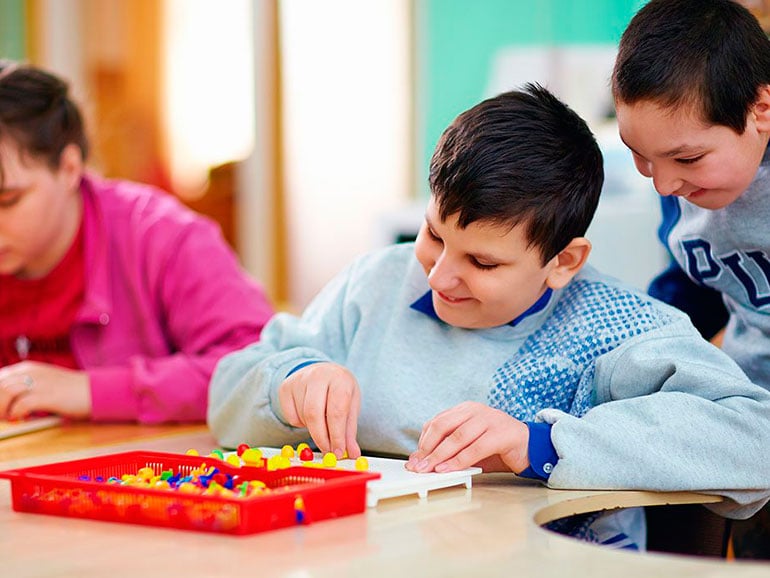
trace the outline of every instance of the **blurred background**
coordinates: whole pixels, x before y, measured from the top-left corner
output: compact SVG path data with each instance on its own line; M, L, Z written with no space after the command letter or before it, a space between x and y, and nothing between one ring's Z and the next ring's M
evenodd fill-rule
M608 80L621 32L643 0L277 0L0 0L0 56L43 66L67 78L85 113L93 145L92 168L106 176L134 179L158 185L219 222L246 269L264 284L274 302L283 309L299 311L333 275L359 254L385 244L414 237L428 197L427 170L430 154L442 130L460 113L482 99L530 81L539 82L557 94L589 122L605 155L606 183L599 210L588 235L594 244L592 263L642 289L667 259L655 238L659 202L649 182L637 175L629 154L617 137Z

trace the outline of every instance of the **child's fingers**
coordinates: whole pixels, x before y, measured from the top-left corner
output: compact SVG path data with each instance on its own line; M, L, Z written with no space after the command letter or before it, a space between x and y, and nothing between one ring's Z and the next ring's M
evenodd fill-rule
M348 421L354 406L354 393L356 389L349 387L340 386L330 388L326 408L326 420L330 441L330 451L334 452L340 459L346 449Z
M288 424L294 427L304 427L305 424L301 416L300 410L304 401L304 387L294 387L291 381L287 379L280 386L278 392L279 403L285 419Z
M424 424L418 442L418 448L428 451L432 451L436 444L440 442L444 435L441 430L454 430L466 418L462 417L464 405L463 403L440 412L430 420Z
M327 422L327 405L328 385L323 386L318 385L306 388L305 395L301 412L306 426L311 437L321 451L326 452L330 451L331 445Z
M345 446L349 457L355 459L361 455L361 451L356 439L357 429L357 422L360 409L360 392L356 387L347 420L346 429Z
M31 394L25 394L15 397L7 411L8 419L13 421L23 419L30 415L34 411L39 408Z
M325 363L311 365L291 375L279 388L279 400L287 422L297 427L306 427L311 437L321 452L333 451L340 458L345 451L361 452L355 442L355 435L360 404L360 394L354 376L339 366Z
M432 471L443 464L444 468L436 471L450 471L454 469L461 469L468 466L459 464L464 463L460 457L464 455L466 459L474 459L475 453L472 448L486 431L486 427L482 420L466 420L445 435L432 451L426 453L417 471Z
M19 403L23 397L27 396L30 392L30 388L20 380L8 380L0 384L0 416L9 419L19 419L19 416L23 417L27 414L22 414L22 410Z
M456 411L445 411L435 417L425 424L418 443L418 449L425 455L432 453L441 442L469 418L463 412L455 410Z

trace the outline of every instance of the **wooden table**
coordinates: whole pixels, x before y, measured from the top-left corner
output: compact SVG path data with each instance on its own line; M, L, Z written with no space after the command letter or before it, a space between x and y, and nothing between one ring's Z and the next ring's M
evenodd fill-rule
M18 513L10 508L10 482L0 479L0 577L144 577L155 576L293 576L524 576L541 577L606 576L629 578L657 576L770 577L770 565L609 550L546 532L538 524L574 513L625 506L714 501L714 497L683 493L556 491L526 482L512 481L510 475L489 474L475 477L471 491L461 487L431 492L427 499L408 497L384 500L363 514L241 537ZM217 446L204 426L72 425L0 441L0 470L135 449L183 452L192 447L205 454Z

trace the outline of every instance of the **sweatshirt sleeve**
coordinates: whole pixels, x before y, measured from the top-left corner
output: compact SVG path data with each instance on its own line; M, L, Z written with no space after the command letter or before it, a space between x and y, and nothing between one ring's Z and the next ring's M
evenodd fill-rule
M350 267L325 287L307 308L301 317L283 313L276 315L264 329L259 343L224 357L216 368L211 382L208 416L208 423L216 439L225 447L235 447L241 443L266 446L276 446L307 440L308 434L306 428L294 428L286 423L277 398L278 385L297 367L310 362L329 361L344 365L350 337L355 329L356 312L346 311L345 298Z
M161 248L148 246L154 242L148 238L147 258L153 279L155 311L144 313L157 317L151 321L162 326L167 344L154 346L156 350L166 346L169 352L167 356L133 354L123 363L88 368L92 395L92 419L96 421L128 420L149 423L205 420L210 377L218 360L225 354L254 342L274 312L261 287L246 275L214 224L200 219L181 229L179 234Z
M559 457L549 479L549 486L556 488L610 489L633 489L659 491L695 491L720 495L726 498L724 502L708 506L718 513L736 518L750 517L770 498L770 393L751 383L728 356L696 335L689 323L682 322L633 340L599 359L595 374L596 406L580 418L555 410L541 410L537 418L552 425L552 440Z

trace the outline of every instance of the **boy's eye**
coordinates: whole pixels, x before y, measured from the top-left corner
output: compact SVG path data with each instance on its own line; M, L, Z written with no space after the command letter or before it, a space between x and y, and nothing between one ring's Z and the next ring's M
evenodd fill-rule
M473 257L471 257L471 263L477 268L484 270L489 270L497 268L499 264L495 264L485 263L480 261Z
M429 227L427 227L427 231L431 239L435 240L436 241L441 242L441 238L436 235L433 230Z
M16 204L21 198L21 192L17 190L9 190L5 191L0 191L0 208L8 208Z
M682 158L676 159L677 162L681 164L692 164L698 161L703 158L704 155L700 155L695 157L689 158Z

